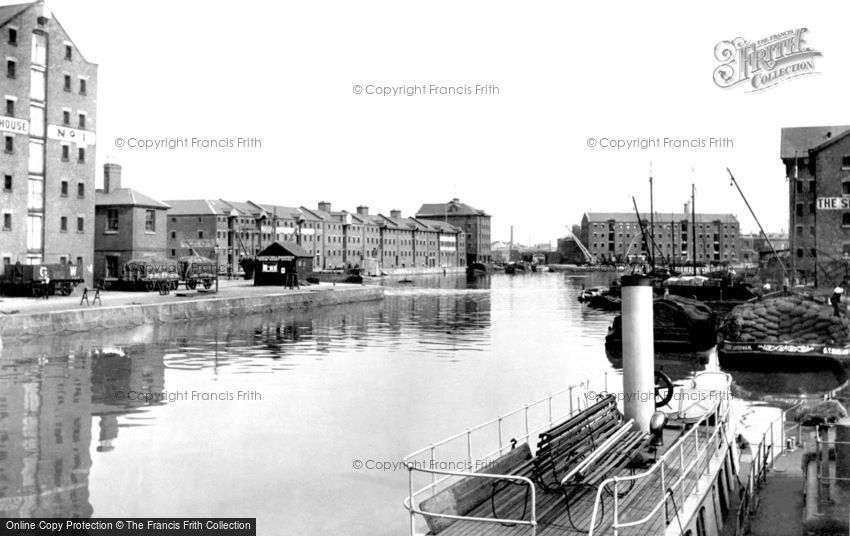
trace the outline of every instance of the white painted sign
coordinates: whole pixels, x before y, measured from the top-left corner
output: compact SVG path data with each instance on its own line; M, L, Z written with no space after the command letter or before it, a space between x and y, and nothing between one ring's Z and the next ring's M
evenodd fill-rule
M850 209L850 197L819 197L817 200L817 210L843 210Z
M293 234L295 231L295 229L291 227L280 227L280 226L276 228L276 230L277 234L281 234L286 235Z
M95 145L95 133L91 131L70 128L66 126L47 125L47 137L54 140L74 143L78 145Z
M0 117L0 131L9 132L17 134L29 134L29 121L22 119L18 119L11 117Z

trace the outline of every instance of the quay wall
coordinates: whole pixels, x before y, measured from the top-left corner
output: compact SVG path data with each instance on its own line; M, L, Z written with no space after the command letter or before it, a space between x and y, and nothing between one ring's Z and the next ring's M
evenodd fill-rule
M437 275L441 275L445 272L447 274L452 274L465 273L466 268L461 266L462 267L446 267L445 269L442 267L421 267L399 268L388 268L383 270L384 274L388 276L407 275L424 275L428 274Z
M142 304L130 304L104 307L96 306L59 311L4 315L0 321L0 335L4 338L26 338L47 336L70 332L83 332L93 330L131 327L146 324L174 322L217 317L270 313L282 310L294 310L322 306L378 300L384 297L383 287L356 287L358 288L283 292L278 294L204 298Z

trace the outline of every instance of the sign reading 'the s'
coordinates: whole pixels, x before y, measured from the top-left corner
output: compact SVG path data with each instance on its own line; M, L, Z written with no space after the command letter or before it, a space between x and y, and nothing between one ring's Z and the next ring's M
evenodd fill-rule
M817 210L845 210L850 209L850 197L819 197L817 200Z

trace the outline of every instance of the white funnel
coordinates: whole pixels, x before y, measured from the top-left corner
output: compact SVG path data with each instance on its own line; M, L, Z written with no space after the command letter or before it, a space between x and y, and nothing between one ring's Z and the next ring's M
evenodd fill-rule
M636 275L622 277L622 321L624 414L626 420L633 419L636 429L645 432L649 431L650 420L655 410L653 307L653 291L650 278Z

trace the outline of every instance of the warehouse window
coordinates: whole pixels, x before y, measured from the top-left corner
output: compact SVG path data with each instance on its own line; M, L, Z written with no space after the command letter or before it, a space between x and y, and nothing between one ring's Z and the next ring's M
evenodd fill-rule
M107 231L117 231L119 228L119 214L117 209L107 209Z
M84 232L84 218L82 217L77 217L77 232Z
M811 193L815 193L816 191L816 182L817 181L813 180L809 182L809 190Z
M3 230L6 231L11 231L12 229L12 215L9 213L4 213L3 216Z
M61 160L65 162L68 162L70 157L69 158L70 152L70 146L67 144L62 144L61 151Z
M63 215L60 219L60 232L67 232L67 217Z
M87 93L87 83L86 79L80 77L79 82L79 94L82 95L86 95Z
M145 228L146 232L155 232L155 214L154 210L146 210L145 217Z
M34 33L32 41L31 58L32 63L38 65L46 65L47 51L47 37L42 33Z
M850 181L846 181L842 182L842 193L845 195L850 195Z
M850 212L846 212L842 214L842 226L850 226Z
M815 204L816 203L812 202L810 203L809 204L809 214L814 214L815 212Z
M3 190L6 192L11 192L12 190L13 179L12 175L7 174L5 175L4 176L4 183Z
M4 145L4 149L7 154L11 154L14 153L14 145L13 136L8 136L8 135L4 137L5 141Z
M846 155L842 157L842 168L846 169L850 168L850 155Z
M82 181L78 183L77 194L78 198L84 198L85 196L85 185Z
M796 215L800 217L803 216L803 204L801 203L797 203L796 206Z
M796 233L798 237L802 237L803 233L803 226L799 225L801 226L796 226Z
M10 117L14 117L15 113L15 99L7 97L5 103L6 101L5 111L5 115Z
M796 251L796 254L797 258L803 258L803 250L802 248L798 248Z
M67 110L63 110L63 125L67 125L66 126L70 125L70 110L65 109Z
M18 32L16 28L10 28L9 27L7 37L8 35L8 44L14 46L16 46L18 42Z
M14 60L7 60L7 78L13 79L16 78L16 61Z
M76 257L76 262L78 266L82 266L83 264L83 257Z
M86 113L82 112L79 112L78 117L78 124L80 129L85 129L86 127Z
M80 147L82 148L78 148L78 163L84 163L85 161L85 148Z
M68 196L68 181L63 179L60 184L60 194L63 198Z
M65 75L64 76L63 89L66 93L71 91L71 76L67 74Z
M65 60L72 60L73 54L73 50L71 45L66 44L65 47Z
M171 237L172 239L176 239L176 232L174 231L171 232Z

